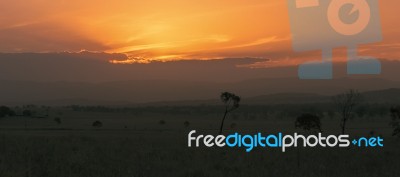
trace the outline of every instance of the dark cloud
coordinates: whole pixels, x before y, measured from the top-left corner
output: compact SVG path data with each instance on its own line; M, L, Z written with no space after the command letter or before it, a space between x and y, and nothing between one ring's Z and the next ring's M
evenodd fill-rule
M35 53L30 53L0 54L0 80L22 80L45 81L103 81L160 79L175 80L197 80L220 81L235 81L260 77L273 77L282 74L286 76L292 75L295 78L295 72L275 72L275 69L255 69L236 67L239 65L244 65L264 61L266 59L248 58L233 58L203 61L199 60L191 60L168 62L153 62L149 64L132 64L126 65L109 63L108 61L112 59L123 60L127 58L124 54L114 54L83 52L81 53L45 53L41 54Z

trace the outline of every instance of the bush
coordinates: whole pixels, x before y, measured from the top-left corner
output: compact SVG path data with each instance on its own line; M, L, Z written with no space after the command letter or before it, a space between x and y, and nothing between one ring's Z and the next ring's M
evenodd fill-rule
M32 111L28 110L24 110L22 114L23 114L24 117L31 117L33 115Z
M61 118L57 117L55 119L54 117L54 121L58 124L61 124L62 123Z
M8 107L4 106L0 106L0 118L8 116L15 116L15 112Z
M392 122L390 123L394 130L393 131L392 135L395 136L400 136L400 122L399 124L400 118L400 107L393 107L392 109L391 107L391 112Z
M92 126L96 128L99 128L103 126L103 123L99 121L94 121L96 122L93 122Z
M295 128L301 128L306 131L317 131L322 132L321 130L321 126L320 117L317 116L313 114L303 114L297 118L295 124Z
M160 120L159 123L161 125L165 125L167 123L163 120Z
M185 121L184 124L185 127L189 127L190 123L189 121Z

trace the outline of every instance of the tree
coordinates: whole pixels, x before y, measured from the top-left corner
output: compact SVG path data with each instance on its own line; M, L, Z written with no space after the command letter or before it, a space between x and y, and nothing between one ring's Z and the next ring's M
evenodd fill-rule
M316 130L317 131L322 132L321 127L320 117L316 115L307 113L305 114L300 115L302 116L297 117L295 124L295 128L300 128L308 132L312 132Z
M321 128L321 124L320 117L315 114L305 113L303 114L302 114L298 117L297 118L295 122L295 129L300 128L309 133L315 133L316 131L321 132L322 132ZM297 165L299 168L301 160L300 153L300 148L297 148Z
M391 111L392 122L390 123L394 130L393 131L392 135L395 136L400 136L400 122L399 124L400 118L400 107L393 107L392 106Z
M224 122L228 114L229 113L233 111L239 107L239 103L241 99L240 97L232 93L227 92L223 92L220 97L221 101L225 104L225 110L224 115L221 122L219 133L220 134L222 133Z
M8 116L15 116L15 112L8 107L6 106L0 106L0 118Z
M160 120L159 123L161 125L165 125L166 123L166 121L164 120Z
M32 111L28 110L24 110L22 114L23 114L24 117L31 117L33 115Z
M361 97L360 93L356 90L352 89L348 91L333 97L334 104L335 104L341 116L341 123L340 125L341 129L341 133L344 134L345 132L346 124L349 119L353 118L354 114L355 107L361 102Z
M98 121L94 121L96 122L93 122L92 126L96 128L99 128L103 126L102 122Z
M184 124L185 127L189 127L190 123L189 121L185 121Z
M53 119L55 120L54 121L58 124L60 125L62 123L61 118L57 117Z

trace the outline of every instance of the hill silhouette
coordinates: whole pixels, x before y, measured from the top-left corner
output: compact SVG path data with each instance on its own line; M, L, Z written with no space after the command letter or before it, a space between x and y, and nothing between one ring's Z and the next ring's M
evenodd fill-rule
M242 96L244 104L261 104L294 103L319 102L329 101L331 95L337 94L351 88L365 92L365 97L376 102L400 102L400 88L400 82L377 79L352 79L344 78L330 81L305 81L294 79L261 79L238 82L221 83L209 82L195 82L164 80L145 80L95 83L73 82L44 82L22 81L0 81L0 104L33 104L56 105L85 104L83 105L119 105L151 103L184 104L220 103L214 99L218 98L220 93L226 90L234 92Z

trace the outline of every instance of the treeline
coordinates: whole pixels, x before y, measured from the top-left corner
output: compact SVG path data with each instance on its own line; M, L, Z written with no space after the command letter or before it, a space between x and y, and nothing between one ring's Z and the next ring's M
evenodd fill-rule
M232 115L233 118L243 118L247 119L266 118L275 118L279 119L292 118L296 117L303 113L312 113L324 118L334 118L338 113L336 107L330 103L317 103L311 104L287 104L265 105L241 105L240 109L236 110ZM203 116L221 114L221 109L223 109L223 105L209 105L187 106L146 106L124 107L91 106L86 106L72 105L67 107L73 111L80 112L124 113L138 115L158 114L167 115L188 115ZM365 103L356 107L354 111L355 117L362 118L371 118L388 116L393 105L387 104L375 104Z
M22 117L41 118L45 118L49 116L49 112L51 108L52 107L46 106L27 105L23 105L23 106L10 107L6 106L0 106L0 118L7 117L11 117L18 116Z
M48 117L50 109L66 109L78 112L90 112L113 113L123 113L135 115L147 115L151 114L174 115L191 115L196 116L219 115L221 114L222 105L209 105L187 106L146 106L124 107L91 106L84 106L74 105L63 107L52 107L44 106L27 105L14 107L0 106L0 117L15 116L33 117L40 118ZM246 119L269 118L283 119L296 117L304 113L311 113L323 118L332 118L336 117L338 113L336 108L332 104L326 103L317 103L313 104L288 104L266 105L241 105L240 109L236 110L232 115L232 119L242 118ZM359 118L369 118L389 116L391 108L395 105L385 104L372 104L368 103L366 104L362 104L356 107L354 111L354 117Z

